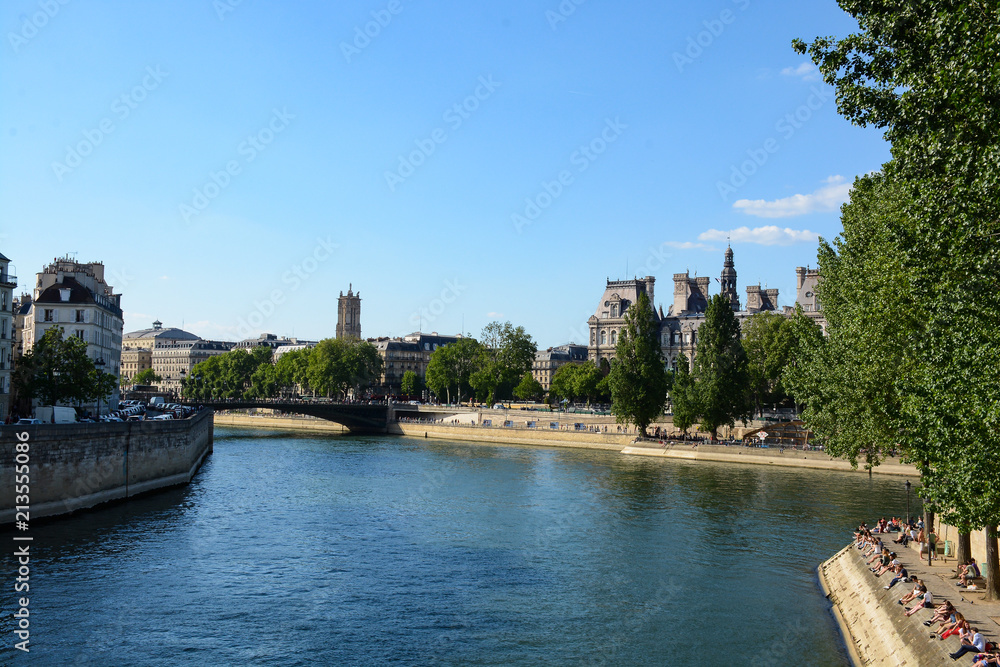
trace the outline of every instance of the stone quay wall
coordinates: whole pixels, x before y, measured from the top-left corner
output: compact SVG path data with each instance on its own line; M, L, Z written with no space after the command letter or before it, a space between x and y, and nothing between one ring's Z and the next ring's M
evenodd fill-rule
M913 587L907 584L897 584L892 590L884 590L887 575L877 578L869 571L861 554L853 545L849 545L819 567L819 578L825 594L833 604L833 612L845 640L853 663L857 665L922 667L952 664L948 653L956 647L956 642L936 641L928 639L929 629L920 622L931 617L931 611L923 610L914 618L906 618L896 601Z
M8 425L0 428L0 526L7 526L15 522L16 504L16 475L18 434L27 433L30 519L56 516L172 486L188 484L213 447L213 413L209 410L204 410L189 419L116 423L72 424Z

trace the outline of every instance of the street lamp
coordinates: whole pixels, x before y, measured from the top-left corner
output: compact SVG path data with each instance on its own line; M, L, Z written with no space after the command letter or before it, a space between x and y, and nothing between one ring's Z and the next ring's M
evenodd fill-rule
M906 495L906 502L907 511L906 513L907 517L906 524L908 528L910 521L910 514L909 495L911 486L911 482L907 479L905 483Z

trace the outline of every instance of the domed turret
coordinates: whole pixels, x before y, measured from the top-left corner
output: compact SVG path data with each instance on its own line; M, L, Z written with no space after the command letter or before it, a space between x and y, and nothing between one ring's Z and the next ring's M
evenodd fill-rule
M720 278L721 288L721 293L730 303L734 311L740 311L740 306L739 297L737 291L737 273L734 266L733 253L731 246L727 246L725 254L724 267Z

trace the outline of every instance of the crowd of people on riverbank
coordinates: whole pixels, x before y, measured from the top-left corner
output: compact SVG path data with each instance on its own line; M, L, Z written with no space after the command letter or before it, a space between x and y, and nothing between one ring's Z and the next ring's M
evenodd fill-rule
M949 655L954 661L968 654L974 654L973 667L1000 666L1000 651L995 642L988 642L979 628L972 625L948 599L936 604L932 593L920 578L911 576L896 554L883 540L891 534L898 535L888 543L905 546L912 540L921 546L920 551L923 555L929 550L933 558L936 548L936 538L932 525L925 531L922 522L911 520L909 524L896 517L888 519L882 517L872 529L862 522L855 533L855 544L875 578L890 574L892 578L883 588L889 590L899 583L912 583L912 589L896 601L903 609L904 616L911 617L926 609L932 610L930 616L922 624L935 630L929 634L932 639L944 640L953 636L959 638L959 646ZM980 572L973 558L961 568L959 586L966 586L978 579Z

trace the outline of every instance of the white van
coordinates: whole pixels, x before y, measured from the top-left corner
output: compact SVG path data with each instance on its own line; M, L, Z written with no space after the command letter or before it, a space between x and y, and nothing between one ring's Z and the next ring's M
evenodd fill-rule
M34 409L34 418L45 424L54 423L61 424L77 422L77 416L76 411L73 407L55 406L39 406Z

